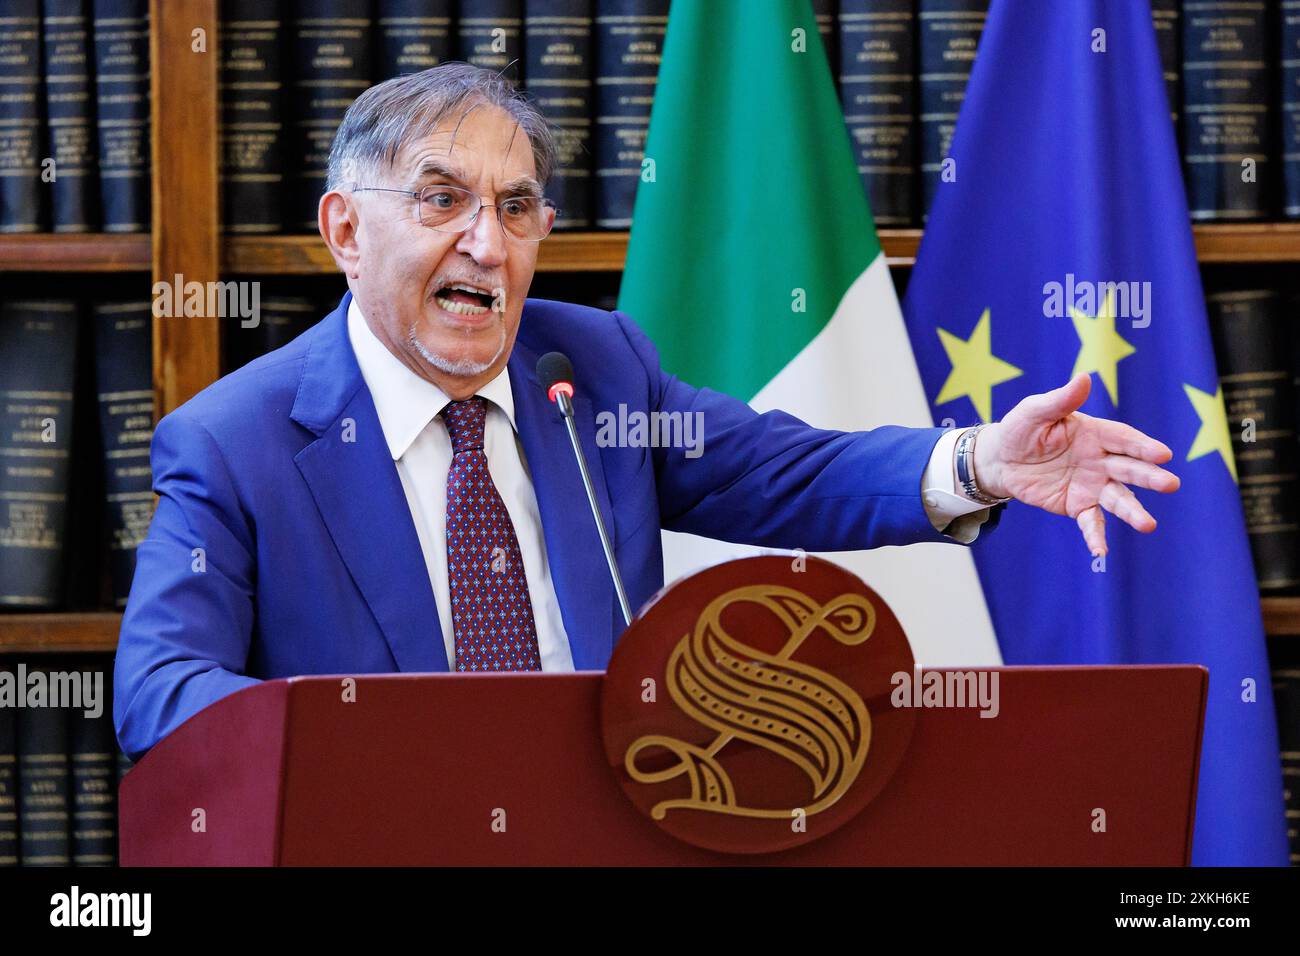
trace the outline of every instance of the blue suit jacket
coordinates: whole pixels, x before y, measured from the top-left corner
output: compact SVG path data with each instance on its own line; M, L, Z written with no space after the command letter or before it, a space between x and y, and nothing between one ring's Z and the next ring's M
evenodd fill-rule
M201 708L260 679L295 675L448 670L438 615L412 516L346 331L347 295L334 312L295 341L220 380L161 421L153 438L152 465L158 508L142 545L116 657L114 717L122 749L135 758ZM626 315L529 298L508 367L520 437L535 487L557 597L577 669L603 669L624 627L563 422L535 379L535 361L549 350L565 351L575 365L577 425L632 605L636 609L663 585L660 527L756 545L830 551L947 540L931 526L919 497L922 474L941 430L889 426L852 434L816 429L783 412L757 413L743 402L706 389L697 389L662 371L653 344ZM630 411L703 411L703 455L689 459L682 448L597 447L596 413Z

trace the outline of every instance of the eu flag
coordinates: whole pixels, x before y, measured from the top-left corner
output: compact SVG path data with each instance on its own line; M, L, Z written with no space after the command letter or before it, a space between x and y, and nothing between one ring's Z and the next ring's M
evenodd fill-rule
M1160 525L1151 536L1137 534L1112 516L1107 522L1109 553L1103 561L1090 556L1073 521L1012 503L997 529L975 543L976 564L1007 664L1200 663L1210 669L1209 693L1200 769L1193 856L1196 865L1285 865L1287 854L1277 736L1259 601L1222 402L1174 137L1149 6L1136 0L994 0L904 304L907 326L936 420L962 425L999 418L1026 395L1059 387L1078 371L1091 373L1093 388L1083 412L1126 422L1169 445L1182 486L1175 495L1138 494ZM1114 740L1115 748L1142 748L1143 740ZM1113 836L1124 824L1110 820Z

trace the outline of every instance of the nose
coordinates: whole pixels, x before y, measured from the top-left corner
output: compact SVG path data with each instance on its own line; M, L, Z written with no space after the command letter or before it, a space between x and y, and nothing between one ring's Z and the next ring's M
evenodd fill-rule
M498 267L504 264L507 250L505 236L498 219L496 207L484 206L479 212L473 223L460 236L456 246L458 251L468 255L480 265L486 268Z

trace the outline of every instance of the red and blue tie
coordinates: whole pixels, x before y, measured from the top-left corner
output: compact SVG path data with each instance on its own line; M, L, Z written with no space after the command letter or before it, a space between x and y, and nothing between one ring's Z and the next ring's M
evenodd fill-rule
M484 448L486 400L476 395L468 400L450 402L441 413L452 443L453 459L448 473L446 524L447 562L457 671L494 671L541 670L541 662L533 612L519 545L509 513L491 478Z

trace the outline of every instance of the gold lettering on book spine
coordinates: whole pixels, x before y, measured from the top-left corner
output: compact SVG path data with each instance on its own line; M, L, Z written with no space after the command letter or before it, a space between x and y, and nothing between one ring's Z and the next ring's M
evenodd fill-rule
M852 688L829 673L793 659L800 646L818 630L848 647L863 643L875 630L876 612L869 600L857 594L842 594L822 606L798 590L772 585L752 585L728 591L709 604L670 654L665 681L674 702L689 717L719 733L706 748L664 735L644 735L631 744L625 755L625 767L634 781L653 785L685 775L690 785L690 796L661 801L651 809L654 819L663 819L669 810L690 809L750 817L791 819L793 807L757 807L738 804L734 786L716 756L734 739L745 741L795 764L810 779L809 801L800 808L810 816L834 804L852 785L865 761L871 738L871 719L863 700ZM790 636L775 656L750 646L724 630L720 619L726 607L739 602L757 603L779 618ZM652 770L637 765L646 750L667 750L676 760L670 766Z

